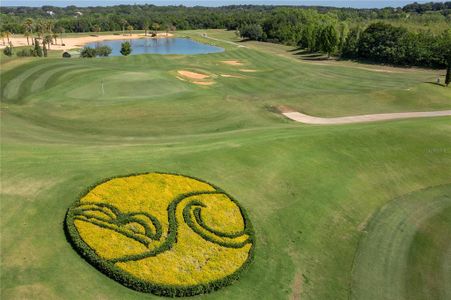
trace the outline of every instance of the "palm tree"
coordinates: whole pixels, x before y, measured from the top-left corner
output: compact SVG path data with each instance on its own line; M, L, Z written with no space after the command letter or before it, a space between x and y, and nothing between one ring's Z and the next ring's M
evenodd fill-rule
M130 36L132 35L132 33L133 29L134 29L132 25L128 25L127 28L128 31Z
M153 31L154 29L155 34L159 33L158 32L159 27L160 29L160 24L156 23L153 23L152 26Z
M52 36L54 40L54 44L57 44L57 39L59 35L55 32L52 34ZM52 43L53 45L53 40Z
M10 33L12 32L6 31L4 32L6 39L7 37L8 44L10 44L10 38L12 34Z
M122 27L122 31L124 35L125 33L125 27L128 23L127 20L123 19L122 20L121 18L120 23Z
M63 27L59 27L57 30L58 33L59 31L60 35L61 45L63 45L63 34L65 31L65 29Z
M96 25L93 26L92 30L97 33L99 33L101 30L100 26L96 24Z
M0 33L2 40L3 45L5 45L5 32L1 31L3 32L0 32Z
M142 29L145 31L145 36L149 35L148 34L149 27L149 23L148 21L144 21Z
M41 38L42 38L44 34L46 31L46 22L44 20L40 19L41 20L38 20L37 24L36 28L37 26L38 37Z
M53 40L53 39L52 35L46 35L43 40L43 45L47 44L48 45L48 49L50 49L50 45L52 44Z
M31 35L31 34L27 29L24 33L24 35L27 39L27 45L31 45L29 43L29 39Z
M30 33L30 37L32 37L33 33L33 29L34 25L33 24L34 22L32 18L27 18L24 22L25 31L28 31ZM34 40L35 39L31 38L32 42L32 44L34 44ZM27 38L27 44L28 42L28 36Z
M48 20L46 23L46 30L48 33L52 33L54 28L54 22L52 20Z

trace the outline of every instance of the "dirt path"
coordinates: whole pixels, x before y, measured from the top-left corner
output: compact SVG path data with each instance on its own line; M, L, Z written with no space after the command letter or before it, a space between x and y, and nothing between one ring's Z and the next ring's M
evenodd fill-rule
M202 36L202 37L213 40L222 42L237 46L237 47L242 48L248 48L245 46L231 41L215 38L209 36L205 33L200 35Z
M341 124L360 123L380 121L402 119L413 118L428 117L451 116L451 110L440 111L420 112L387 113L381 114L377 114L361 115L341 117L328 118L316 117L307 115L299 112L293 111L288 111L285 109L281 109L282 114L286 117L294 121L299 122L306 124L326 125L331 124Z

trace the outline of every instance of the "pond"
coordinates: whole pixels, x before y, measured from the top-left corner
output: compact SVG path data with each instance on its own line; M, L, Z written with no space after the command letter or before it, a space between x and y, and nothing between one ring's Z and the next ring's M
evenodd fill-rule
M187 38L143 38L141 39L131 39L115 40L95 42L86 44L86 46L92 47L103 46L108 46L112 48L111 56L121 56L120 50L121 48L121 44L126 41L130 42L133 50L131 55L146 54L183 54L187 55L192 54L202 54L224 52L223 48L218 47L197 42Z

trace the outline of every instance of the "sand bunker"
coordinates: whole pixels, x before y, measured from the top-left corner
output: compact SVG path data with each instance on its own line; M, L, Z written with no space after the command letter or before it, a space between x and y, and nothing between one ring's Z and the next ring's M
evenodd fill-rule
M245 78L242 76L238 75L224 74L220 74L221 77L230 78Z
M257 72L257 70L249 69L240 69L240 71L245 72Z
M85 44L94 42L98 42L106 40L114 40L131 39L152 38L151 36L146 36L143 34L134 34L130 35L118 34L116 35L112 34L107 35L95 35L85 36L67 37L63 37L63 41L64 45L61 44L61 40L59 37L57 40L57 44L51 46L51 50L67 50L75 48L79 48L84 47ZM29 46L26 38L19 34L14 34L10 39L14 46L14 47L25 46ZM155 38L164 38L171 37L174 35L170 33L158 33L156 37L152 37ZM0 49L6 48L4 44L0 44Z
M221 62L229 65L238 66L244 65L243 64L243 63L237 60L225 60L227 61L223 61Z
M209 77L209 75L199 73L191 72L192 71L179 70L178 73L179 74L185 77L192 79L205 79Z
M214 84L214 82L210 81L193 81L194 84L201 85L206 85L206 86Z

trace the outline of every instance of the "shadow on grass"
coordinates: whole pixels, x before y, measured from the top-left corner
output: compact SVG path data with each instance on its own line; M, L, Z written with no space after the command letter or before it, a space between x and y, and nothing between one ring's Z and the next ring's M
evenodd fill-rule
M423 82L425 83L438 86L445 87L447 86L444 84L431 81L425 81L427 82Z

